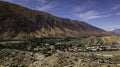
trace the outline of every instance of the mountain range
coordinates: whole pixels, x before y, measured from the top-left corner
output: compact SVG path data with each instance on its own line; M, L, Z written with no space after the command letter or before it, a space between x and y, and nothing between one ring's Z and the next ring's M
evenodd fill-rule
M116 29L112 30L112 32L118 35L120 35L120 29Z
M21 38L34 38L38 37L36 38L45 37L75 37L86 36L90 36L92 35L97 36L110 35L112 34L108 32L96 27L89 24L83 21L73 20L66 18L57 17L48 13L41 11L34 10L24 7L20 5L7 2L0 1L0 37L3 38L16 38L14 39Z

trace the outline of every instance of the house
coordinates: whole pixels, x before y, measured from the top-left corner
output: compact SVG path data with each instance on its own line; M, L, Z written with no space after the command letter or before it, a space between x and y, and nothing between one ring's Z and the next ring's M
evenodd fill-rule
M93 46L91 47L86 47L85 50L88 51L97 51L98 49L98 48Z
M109 58L114 57L113 55L103 54L95 54L95 56L100 56Z
M40 49L40 47L39 46L35 46L37 47L32 49L35 51L41 50ZM30 48L32 47L27 47Z
M120 46L118 45L103 45L100 47L104 50L119 50L120 48Z
M46 43L45 46L49 46L51 44Z
M55 43L58 45L63 44L60 42Z
M48 47L51 49L54 49L55 47L53 45Z

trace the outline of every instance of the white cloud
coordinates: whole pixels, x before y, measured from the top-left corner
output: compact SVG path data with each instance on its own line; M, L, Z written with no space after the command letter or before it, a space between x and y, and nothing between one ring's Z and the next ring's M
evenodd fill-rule
M100 18L107 17L111 15L109 14L102 14L101 12L91 11L86 11L88 12L77 14L75 14L76 16L84 20L88 20Z
M120 9L120 5L117 5L113 7L112 10L115 10Z
M84 8L81 6L77 6L73 8L74 10L74 12L80 12L85 11L88 7L83 6L85 7Z
M115 24L111 25L103 25L99 27L102 28L108 31L111 31L115 29L120 29L120 25L118 24Z
M50 2L46 4L44 4L42 5L37 7L37 10L45 11L51 9L52 9L57 5L56 2Z
M115 14L112 12L117 11L118 9L120 9L120 5L118 4L113 6L113 7L110 8L107 8L107 9L102 9L103 8L99 9L97 11L91 11L91 9L93 9L94 7L96 8L95 6L97 6L97 2L92 2L92 1L90 1L91 3L88 3L87 7L86 4L84 5L83 3L82 5L79 6L76 6L73 8L73 11L75 16L79 17L80 18L84 20L91 20L91 19L103 18L103 17L107 17L112 15L120 15L120 13ZM99 11L99 12L98 12Z
M46 0L36 0L42 3L46 3L48 1Z
M13 2L15 0L0 0L3 1Z
M117 13L117 15L120 15L120 13Z
M80 5L77 5L74 7L73 8L74 11L72 12L83 12L90 9L95 7L97 3L94 1L88 0L83 1ZM87 4L87 5L86 6L86 4Z
M14 3L16 1L14 0L0 0L1 1L5 1ZM20 0L23 2L27 2L29 0ZM18 2L18 4L19 4L19 3Z

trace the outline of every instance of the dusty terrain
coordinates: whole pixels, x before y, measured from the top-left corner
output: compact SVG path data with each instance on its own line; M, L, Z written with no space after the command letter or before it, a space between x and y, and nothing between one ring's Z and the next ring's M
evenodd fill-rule
M1 67L5 67L8 66L13 67L15 66L20 67L24 66L25 67L109 67L107 66L114 67L119 67L120 63L120 55L119 53L120 51L115 51L99 52L74 52L76 53L71 52L67 52L59 51L51 56L47 57L46 57L40 53L35 53L31 52L23 51L12 49L4 49L0 51L0 63ZM100 56L101 55L103 56Z

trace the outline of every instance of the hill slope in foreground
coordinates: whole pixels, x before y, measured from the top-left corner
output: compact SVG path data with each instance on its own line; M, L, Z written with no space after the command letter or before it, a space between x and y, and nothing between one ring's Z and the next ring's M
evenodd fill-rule
M111 34L107 32L98 28L81 21L67 19L65 18L60 18L44 12L40 11L33 10L23 7L19 5L6 2L0 1L0 37L7 38L24 38L39 37L37 38L42 37L66 37L70 36L71 37L84 36L89 35L87 36L94 35L109 35Z

